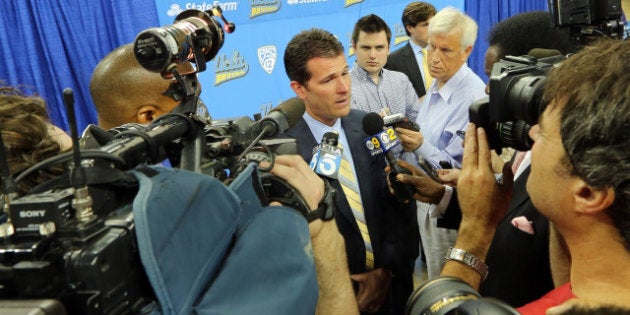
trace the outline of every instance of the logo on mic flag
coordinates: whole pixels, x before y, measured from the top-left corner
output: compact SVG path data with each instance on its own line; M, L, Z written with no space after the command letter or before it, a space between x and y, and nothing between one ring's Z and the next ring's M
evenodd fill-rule
M314 154L310 162L310 167L318 174L332 179L336 179L338 174L341 163L342 157L342 149L338 147L323 143L316 148L318 148Z
M400 144L400 141L397 137L395 132L393 128L389 127L383 131L373 136L369 137L364 140L366 147L371 155L371 156L375 156L382 153L387 152L396 146Z

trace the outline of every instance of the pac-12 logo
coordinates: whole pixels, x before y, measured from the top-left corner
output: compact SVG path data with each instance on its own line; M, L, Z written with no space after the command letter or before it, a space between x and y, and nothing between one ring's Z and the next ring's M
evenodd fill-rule
M268 74L272 74L274 69L277 57L277 47L273 45L269 45L258 48L257 52L258 54L258 60L261 66Z

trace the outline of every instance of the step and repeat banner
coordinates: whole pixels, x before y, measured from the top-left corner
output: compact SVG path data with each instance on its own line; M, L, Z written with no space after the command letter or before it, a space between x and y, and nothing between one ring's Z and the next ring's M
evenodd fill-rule
M225 36L224 45L214 59L208 62L206 71L199 73L202 89L201 97L213 118L218 119L242 116L251 116L256 113L266 114L269 110L288 98L295 96L289 85L289 81L284 70L283 58L285 46L291 38L301 31L315 27L325 29L336 35L344 46L349 64L352 68L354 61L350 38L355 22L362 16L373 13L384 19L393 31L390 52L405 45L408 39L401 21L401 15L404 8L410 1L383 0L254 0L224 1L192 1L156 0L156 4L160 26L172 24L177 14L186 9L208 10L215 5L220 6L226 19L236 25L235 31ZM464 11L464 0L429 0L438 10L449 5Z

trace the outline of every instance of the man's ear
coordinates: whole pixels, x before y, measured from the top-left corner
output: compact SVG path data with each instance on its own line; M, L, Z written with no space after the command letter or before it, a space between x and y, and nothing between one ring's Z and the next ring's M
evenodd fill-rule
M158 115L159 117L159 110L153 105L145 105L141 107L137 110L136 117L136 121L137 123L146 124L152 122Z
M464 51L464 55L465 55L464 61L466 61L472 52L473 47L472 46L468 46Z
M606 210L615 200L615 193L612 187L598 188L594 188L590 186L585 182L579 178L579 182L575 186L573 196L577 211L581 213L592 214Z
M296 95L297 96L301 99L304 100L306 96L306 94L305 87L296 81L291 81L290 84L290 86Z

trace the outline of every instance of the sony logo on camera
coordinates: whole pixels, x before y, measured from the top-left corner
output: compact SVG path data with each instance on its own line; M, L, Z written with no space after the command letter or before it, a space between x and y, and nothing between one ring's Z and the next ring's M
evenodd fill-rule
M27 195L17 199L11 203L9 216L17 234L39 234L39 229L41 225L47 222L53 222L57 228L64 225L73 218L73 210L71 206L71 202L73 197L73 192L72 188L61 190L54 190L36 194Z
M45 217L46 211L47 210L25 210L23 211L19 211L19 217L22 218L44 217Z

